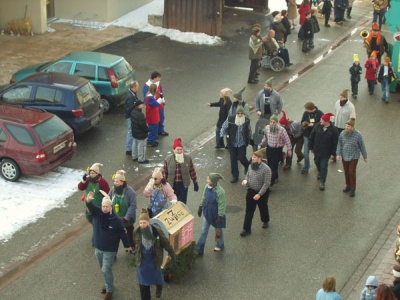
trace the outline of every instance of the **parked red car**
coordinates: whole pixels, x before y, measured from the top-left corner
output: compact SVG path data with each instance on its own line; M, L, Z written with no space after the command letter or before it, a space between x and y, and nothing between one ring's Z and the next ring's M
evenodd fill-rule
M0 104L0 173L3 178L9 181L17 181L21 175L41 175L56 168L66 161L72 158L76 148L73 131L67 124L58 117L46 111L6 104Z

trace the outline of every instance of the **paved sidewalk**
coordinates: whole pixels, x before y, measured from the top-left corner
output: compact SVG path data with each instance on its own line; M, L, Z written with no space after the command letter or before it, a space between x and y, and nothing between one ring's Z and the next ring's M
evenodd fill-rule
M361 291L365 285L366 279L371 275L377 276L379 283L384 283L391 286L393 281L392 268L397 262L394 257L395 242L397 237L397 225L400 224L400 207L392 217L376 242L366 257L362 261L340 293L343 299L347 299L351 300L360 299L360 295ZM374 220L371 220L371 226L373 226Z

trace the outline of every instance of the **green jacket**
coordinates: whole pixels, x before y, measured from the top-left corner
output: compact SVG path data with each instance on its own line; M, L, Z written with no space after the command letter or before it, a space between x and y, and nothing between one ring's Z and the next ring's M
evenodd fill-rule
M262 59L262 46L263 42L262 39L254 34L252 34L249 40L249 59L251 60Z
M163 261L163 250L165 249L173 260L175 259L175 253L168 239L164 235L161 229L152 225L149 225L152 227L153 235L156 238L153 242L154 257L156 266L159 270L161 268ZM140 266L142 258L141 253L142 240L142 236L140 226L134 232L135 247L136 257L136 266Z

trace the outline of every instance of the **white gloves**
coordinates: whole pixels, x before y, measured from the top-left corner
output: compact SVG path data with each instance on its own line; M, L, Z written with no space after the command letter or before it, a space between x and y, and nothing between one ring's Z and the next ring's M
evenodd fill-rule
M150 190L153 189L154 183L154 178L150 178L150 179L146 187L146 189Z
M247 184L247 180L243 180L242 183L243 186L246 186Z
M172 200L171 201L171 205L175 205L178 201L179 200L174 199Z

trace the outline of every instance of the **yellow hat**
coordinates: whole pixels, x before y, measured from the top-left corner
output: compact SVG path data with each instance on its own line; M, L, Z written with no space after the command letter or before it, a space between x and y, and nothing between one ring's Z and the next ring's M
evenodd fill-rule
M355 62L359 62L359 58L358 54L353 54L353 61Z

